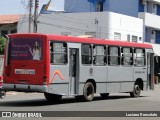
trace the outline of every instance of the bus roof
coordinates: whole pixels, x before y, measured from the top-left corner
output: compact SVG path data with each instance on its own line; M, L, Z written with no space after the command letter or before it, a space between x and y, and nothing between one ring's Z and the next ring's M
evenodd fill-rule
M81 43L95 44L104 45L120 46L127 47L147 48L150 48L151 50L152 46L153 45L141 43L132 42L112 40L101 39L91 38L82 38L70 36L65 36L50 34L41 34L33 33L29 34L31 33L27 33L25 34L9 34L8 36L13 38L17 37L15 38L20 38L24 37L22 38L33 37L37 38L42 37L46 37L48 41L49 40L53 40L65 42Z

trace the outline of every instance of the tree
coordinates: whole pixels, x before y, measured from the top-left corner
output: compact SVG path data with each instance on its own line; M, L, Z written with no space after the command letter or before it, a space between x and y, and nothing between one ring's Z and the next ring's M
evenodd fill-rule
M0 36L0 55L3 55L4 53L5 46L6 42L6 38L2 36Z

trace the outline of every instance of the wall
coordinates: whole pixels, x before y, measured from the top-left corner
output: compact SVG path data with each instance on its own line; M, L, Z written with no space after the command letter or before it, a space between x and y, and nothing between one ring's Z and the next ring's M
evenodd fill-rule
M107 0L105 3L107 7L106 7L105 11L110 11L126 15L137 17L138 15L138 8L139 4L138 6L139 0Z
M137 17L138 15L138 4L139 0L102 0L104 1L104 5L103 6L104 10L102 11L109 11L118 13L127 15ZM94 1L96 0L65 0L64 9L67 12L72 12L70 13L79 12L96 12L96 5ZM93 2L88 2L91 1Z
M95 4L92 2L88 2L88 0L65 0L64 7L65 12L73 13L76 12L95 12Z

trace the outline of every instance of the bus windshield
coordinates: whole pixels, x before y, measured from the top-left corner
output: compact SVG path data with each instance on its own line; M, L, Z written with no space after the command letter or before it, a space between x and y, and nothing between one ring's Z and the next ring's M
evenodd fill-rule
M26 38L28 39L21 38L23 39L19 38L13 38L15 39L10 39L9 46L9 59L12 60L41 60L42 58L42 40L37 38L36 39L34 38Z

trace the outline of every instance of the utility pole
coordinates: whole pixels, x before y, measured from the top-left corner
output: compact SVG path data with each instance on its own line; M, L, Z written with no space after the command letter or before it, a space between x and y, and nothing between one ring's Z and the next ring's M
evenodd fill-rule
M32 12L33 4L33 0L29 0L29 31L27 32L31 33L31 29L32 21Z
M35 0L35 4L34 17L34 26L33 27L34 33L37 33L37 26L38 20L37 22L38 15L39 1L40 0Z
M96 19L95 18L96 30L96 38L100 38L99 37L98 25L99 21Z

